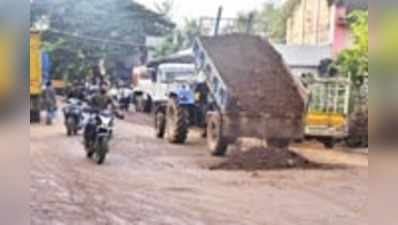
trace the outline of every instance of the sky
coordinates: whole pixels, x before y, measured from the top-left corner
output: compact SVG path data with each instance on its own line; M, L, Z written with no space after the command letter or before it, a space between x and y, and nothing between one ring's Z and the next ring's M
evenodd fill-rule
M174 0L174 7L173 20L180 25L185 17L189 17L198 18L204 16L208 16L215 17L219 6L223 6L224 10L223 14L225 18L226 17L234 17L240 12L248 12L260 8L264 3L269 2L279 2L283 0ZM135 0L138 2L152 9L155 2L160 2L163 0Z

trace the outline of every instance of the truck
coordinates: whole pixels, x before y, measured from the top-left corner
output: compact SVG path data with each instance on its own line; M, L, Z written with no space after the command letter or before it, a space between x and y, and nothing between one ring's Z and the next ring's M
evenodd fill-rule
M30 54L29 52L30 58L30 123L36 123L40 122L40 114L41 108L40 99L42 91L42 74L41 53L40 49L41 45L40 33L35 31L30 31Z
M154 83L152 77L151 78L152 73L152 69L148 68L145 64L144 66L135 67L133 70L132 78L133 90L133 103L134 101L136 107L136 111L139 112L149 113L152 109L151 95L154 93Z
M10 102L10 97L11 97L14 85L13 75L15 70L11 59L13 58L12 53L13 55L13 50L11 47L11 39L9 38L5 35L1 35L0 38L0 73L1 71L0 80L0 103L1 107L0 108L8 108L6 107L2 107L6 105Z
M321 142L328 149L332 149L337 143L346 139L349 135L349 105L351 84L348 78L338 77L331 77L329 78L316 78L309 86L309 90L311 95L308 105L308 109L305 121L305 135L306 139L315 139Z
M179 79L191 79L190 75L194 74L194 70L192 50L187 49L167 57L164 57L152 60L144 66L135 67L133 71L133 93L137 111L147 113L153 112L154 107L167 100L167 96L165 93L172 82L168 81L167 85L160 79L156 79L166 76L163 74L168 74L169 77L179 73ZM184 73L189 76L184 78L181 73Z
M304 123L306 92L289 71L282 58L267 40L257 36L248 34L229 34L210 37L203 36L196 39L193 49L196 73L204 76L204 83L207 89L208 101L203 108L195 110L202 113L204 120L204 129L203 136L207 138L208 147L212 155L219 156L225 155L229 145L234 143L240 137L256 137L267 141L268 146L272 148L287 149L292 140L304 137ZM166 136L173 143L184 143L187 135L187 117L190 108L180 102L181 97L170 96L166 109L155 116L156 132L159 137Z

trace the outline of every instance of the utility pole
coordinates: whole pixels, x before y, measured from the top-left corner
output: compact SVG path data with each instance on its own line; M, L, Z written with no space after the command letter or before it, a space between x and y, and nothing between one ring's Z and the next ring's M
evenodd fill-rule
M219 35L219 31L222 17L223 9L223 8L221 5L218 10L216 21L214 33L214 36L218 36Z
M253 12L249 14L248 22L247 27L246 33L247 32L249 35L252 31L254 20L255 15Z

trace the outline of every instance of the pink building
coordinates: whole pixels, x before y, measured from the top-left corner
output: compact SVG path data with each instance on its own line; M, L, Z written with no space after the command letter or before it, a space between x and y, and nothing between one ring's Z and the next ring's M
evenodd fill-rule
M347 16L354 10L368 10L368 0L296 0L298 1L292 13L287 22L287 45L302 45L329 46L331 50L331 54L334 58L343 50L352 46L353 42L352 32L346 20Z

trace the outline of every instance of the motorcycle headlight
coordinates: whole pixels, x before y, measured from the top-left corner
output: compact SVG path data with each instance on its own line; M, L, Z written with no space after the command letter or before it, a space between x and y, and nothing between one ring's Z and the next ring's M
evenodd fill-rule
M196 93L195 96L195 100L198 101L201 99L201 94L200 93Z
M184 95L185 96L181 96L180 99L182 101L188 101L188 97Z

